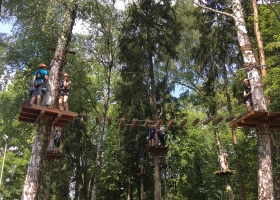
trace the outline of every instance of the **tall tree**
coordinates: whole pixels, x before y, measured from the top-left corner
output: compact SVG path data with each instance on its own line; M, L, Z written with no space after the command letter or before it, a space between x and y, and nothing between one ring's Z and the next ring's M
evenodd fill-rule
M253 107L254 111L267 111L266 104L265 100L262 86L260 76L257 69L256 59L248 36L246 26L242 9L241 0L232 0L232 14L227 13L223 12L217 11L201 4L195 3L197 5L203 8L211 10L215 12L229 16L233 18L235 23L235 29L236 27L238 41L240 46L247 71L248 78L250 79L250 84L252 88L252 98L254 103ZM257 127L258 141L258 149L259 163L258 178L259 182L258 195L259 199L274 199L273 192L272 166L271 159L271 144L270 133L268 129L264 125L260 125Z
M75 22L77 5L72 2L62 5L65 9L64 16L62 24L62 30L58 38L57 46L54 57L51 64L51 68L49 78L49 84L47 84L47 93L45 97L47 102L47 107L54 108L56 102L55 102L58 92L57 86L59 82L59 78L63 70L66 55L69 44L71 37L73 26ZM22 194L22 199L37 199L39 194L41 182L41 178L43 169L43 163L48 142L48 136L51 131L51 124L49 120L42 118L38 124L37 132L35 138L34 144L32 150L30 161L28 167Z
M144 0L139 2L139 4L133 3L130 8L130 14L129 22L124 26L123 31L124 33L120 43L121 47L121 56L126 62L128 68L132 69L132 71L136 71L136 68L140 68L144 72L148 73L148 79L145 80L146 84L146 90L149 95L151 114L154 123L158 121L158 116L156 92L155 63L160 63L164 62L161 54L170 56L172 58L176 56L175 48L179 41L179 36L180 24L177 22L176 17L171 5L171 1L167 0L156 2L152 0ZM160 182L159 157L156 153L154 159L155 168L154 169L155 174L154 177L154 199L159 200L161 195ZM156 138L156 145L158 145L158 141Z

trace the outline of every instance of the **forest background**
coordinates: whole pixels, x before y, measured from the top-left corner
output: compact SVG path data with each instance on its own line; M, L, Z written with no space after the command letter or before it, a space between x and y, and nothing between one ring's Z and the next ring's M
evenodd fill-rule
M192 199L228 199L223 180L212 172L219 169L214 131L217 127L210 124L204 127L201 122L210 117L229 116L227 93L229 95L235 117L247 112L243 97L243 79L247 77L243 64L232 19L194 6L189 0L172 2L167 0L155 2L147 0L126 4L126 9L117 9L114 1L90 1L84 0L79 2L77 10L77 19L86 22L85 33L73 33L69 49L76 53L67 55L67 62L63 71L70 73L72 84L69 102L71 112L87 113L87 122L77 119L64 128L63 133L61 150L67 157L56 161L50 166L46 160L44 171L52 167L51 199L90 199L93 179L96 175L96 157L98 134L98 125L95 120L95 116L101 116L106 86L106 67L110 58L108 52L114 49L110 98L107 116L112 117L112 126L106 125L103 139L101 176L97 199L140 199L140 172L141 158L150 161L145 149L148 144L148 129L140 125L135 127L127 126L118 127L120 118L124 117L129 125L134 117L140 120L152 119L149 96L149 73L145 57L149 54L147 46L152 47L158 113L162 113L165 126L172 118L176 122L170 129L165 127L168 148L167 163L167 175L168 197L173 200ZM35 0L19 1L11 0L2 2L1 13L1 22L13 23L12 34L0 33L0 71L1 75L0 110L0 135L9 137L7 154L4 167L2 184L0 189L6 199L20 199L21 193L33 143L36 127L18 122L17 117L22 105L30 100L29 93L30 82L39 62L43 61L49 66L53 56L53 51L49 50L56 47L57 38L60 31L63 14L63 1ZM238 144L233 144L231 132L227 122L223 121L217 125L221 133L220 138L223 149L229 156L229 168L236 169L237 160L241 167L231 178L231 183L236 199L240 199L240 182L238 174L242 177L247 199L257 199L258 182L257 173L258 168L256 136L254 129L237 129ZM268 74L263 81L270 111L279 111L280 100L279 35L280 26L279 15L280 8L278 1L259 1L259 21L266 54ZM257 58L258 54L253 25L253 14L251 0L242 1L249 36ZM272 134L273 138L273 163L274 177L276 181L280 172L279 141L279 131L275 130ZM146 199L153 199L153 169L148 166L144 180ZM231 3L225 0L219 1L205 1L207 6L223 11L229 11ZM179 86L184 88L179 97L173 97L172 92ZM43 180L40 194L42 200L46 192ZM0 144L3 150L0 162L2 163L5 141L1 139ZM144 37L149 26L152 38ZM202 121L193 127L192 122L197 118ZM184 127L178 125L185 119L189 121Z

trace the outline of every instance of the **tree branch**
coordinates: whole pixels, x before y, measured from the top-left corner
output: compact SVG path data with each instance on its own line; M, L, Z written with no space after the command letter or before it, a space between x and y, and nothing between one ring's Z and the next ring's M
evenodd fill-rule
M195 2L195 0L192 0L193 3L198 6L207 10L209 10L216 13L228 16L234 18L234 15L224 12L220 11L214 9L203 5L199 3Z

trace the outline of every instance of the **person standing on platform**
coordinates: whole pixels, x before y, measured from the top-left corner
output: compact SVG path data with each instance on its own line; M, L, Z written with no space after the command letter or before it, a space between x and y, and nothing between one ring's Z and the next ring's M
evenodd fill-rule
M165 146L165 140L164 127L162 126L160 126L158 130L158 135L160 143L161 146Z
M54 152L53 150L54 153L58 153L58 150L60 145L61 131L59 127L55 132L54 139Z
M60 110L64 110L64 107L66 111L69 111L68 100L69 94L69 90L71 85L71 81L69 79L69 75L70 74L66 73L64 75L64 80L62 81L61 82L59 86L60 92L59 100L59 104Z
M245 101L248 111L252 111L253 105L252 99L251 88L249 81L249 79L245 78L247 79L244 79L245 88L244 89L244 95Z
M36 104L39 105L41 104L41 101L43 93L43 88L45 84L46 80L47 82L49 77L48 75L48 71L46 69L46 64L42 63L41 63L38 65L40 69L35 72L33 78L32 82L32 86L34 89L31 100L30 104L35 104L35 100L36 102Z
M155 127L156 126L152 125L149 130L149 146L154 146L155 137L156 131Z

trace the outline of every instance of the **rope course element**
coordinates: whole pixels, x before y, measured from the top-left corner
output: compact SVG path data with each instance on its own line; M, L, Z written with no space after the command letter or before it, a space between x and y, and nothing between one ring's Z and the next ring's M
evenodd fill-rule
M114 123L112 117L108 116L110 117L106 117L107 119L107 125L111 126L112 124L117 125L121 127L124 126L130 126L133 128L137 126L142 126L147 128L151 126L151 125L155 125L156 127L157 128L161 126L162 126L166 127L170 129L172 127L177 125L176 120L175 119L171 119L168 121L164 121L161 119L156 120L158 121L154 121L149 119L141 120L137 118L130 119L126 119L123 117L119 119L116 119ZM202 122L202 125L208 125L212 120L212 125L215 126L225 119L225 122L231 122L234 118L235 120L236 116L230 116L226 117L220 116L221 117L213 118L215 117L210 117L206 119ZM188 123L188 119L183 119L178 125L178 126L182 128L183 127ZM192 126L196 126L201 120L200 118L195 118L191 123ZM100 120L101 116L95 116L95 120L96 124L99 124L101 119ZM84 114L81 115L84 116Z

